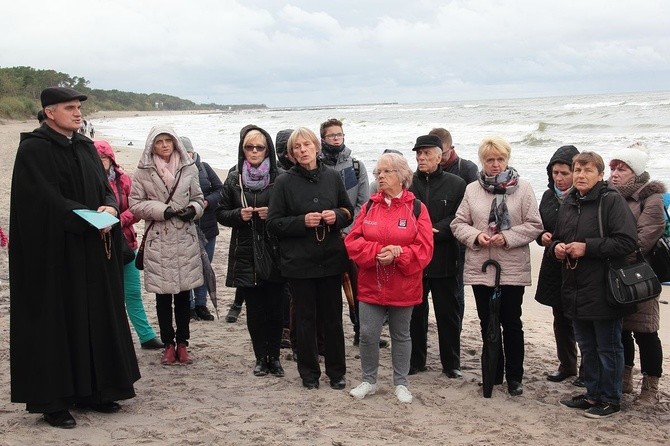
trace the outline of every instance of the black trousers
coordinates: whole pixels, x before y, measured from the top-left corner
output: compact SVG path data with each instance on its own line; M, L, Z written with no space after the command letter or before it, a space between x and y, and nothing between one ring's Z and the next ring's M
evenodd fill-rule
M503 355L500 356L508 382L513 381L521 382L523 377L524 345L524 333L521 319L523 296L526 287L520 286L502 285L501 290L500 323L502 327ZM489 301L495 288L482 285L472 285L481 327L482 339L484 338L488 324L490 312L489 307Z
M428 294L431 294L436 318L439 344L440 358L443 371L454 369L460 369L460 339L461 325L460 306L458 300L458 287L457 277L431 278L423 277L423 296L422 303L414 307L410 324L410 333L412 341L412 350L410 364L412 368L422 369L426 366L427 350L428 318L429 314Z
M640 364L642 373L650 376L661 377L663 359L662 346L657 332L649 333L622 331L622 341L624 349L624 364L631 367L634 365L635 349L633 338L633 334L640 352Z
M338 380L346 374L346 368L342 314L343 307L341 287L342 287L341 275L332 276L306 279L291 279L292 295L295 310L296 322L296 339L298 359L297 363L300 376L303 380L312 381L318 380L321 374L318 360L319 350L317 344L317 321L320 317L323 327L325 346L325 373L332 380Z
M282 290L284 283L261 282L257 287L238 287L237 292L246 303L247 315L247 325L256 359L273 358L279 358L282 329L283 310L282 305Z
M190 296L191 290L186 290L176 294L156 294L156 308L160 331L161 340L165 345L170 344L175 344L175 337L177 344L187 344L190 337ZM174 313L176 325L176 332L173 326L172 316L173 310L172 303L174 298Z

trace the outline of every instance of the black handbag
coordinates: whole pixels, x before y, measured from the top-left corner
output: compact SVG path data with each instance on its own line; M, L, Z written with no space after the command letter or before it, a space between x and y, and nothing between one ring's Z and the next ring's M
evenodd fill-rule
M606 293L608 304L613 307L620 308L628 308L635 307L635 305L658 297L661 292L661 283L651 267L645 260L639 248L636 250L637 258L637 262L632 264L618 267L614 267L608 259L607 282L608 293ZM604 237L602 218L602 198L599 203L598 214L598 220L600 236Z
M122 240L122 252L123 264L126 265L132 262L135 258L135 253L128 242L124 234L121 234Z
M647 259L652 268L661 282L666 282L670 281L670 228L668 222L670 218L667 210L664 205L664 209L666 217L666 228L663 234L649 253Z

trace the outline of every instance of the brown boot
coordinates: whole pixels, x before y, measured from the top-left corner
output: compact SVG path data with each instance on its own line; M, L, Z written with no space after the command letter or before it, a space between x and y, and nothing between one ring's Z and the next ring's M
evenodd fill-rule
M633 393L633 366L625 366L623 378L623 382L622 391L625 394L629 394Z
M654 405L660 402L660 398L658 390L658 385L659 377L644 375L642 383L642 389L640 395L635 398L634 404L649 405Z
M187 350L186 344L180 343L177 347L177 351L176 353L178 361L182 364L192 364L193 361L189 354Z
M175 349L174 345L170 343L166 346L162 356L161 363L161 364L166 365L170 365L174 364L176 360L176 356Z

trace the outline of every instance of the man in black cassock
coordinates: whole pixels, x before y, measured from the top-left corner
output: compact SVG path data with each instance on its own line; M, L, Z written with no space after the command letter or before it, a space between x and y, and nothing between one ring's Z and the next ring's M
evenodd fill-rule
M124 306L121 241L122 235L118 224L99 231L74 213L73 209L90 209L118 216L118 208L98 155L90 139L78 133L82 118L80 107L86 96L70 88L55 87L42 90L41 99L46 121L34 131L22 134L15 162L12 180L10 215L10 328L11 401L25 403L30 413L43 413L46 421L54 427L71 428L77 424L68 409L73 408L109 413L119 411L120 405L115 401L135 397L133 384L140 376Z

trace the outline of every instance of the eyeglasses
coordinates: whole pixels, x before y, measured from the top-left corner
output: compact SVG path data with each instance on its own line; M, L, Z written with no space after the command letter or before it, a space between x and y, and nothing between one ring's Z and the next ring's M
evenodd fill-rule
M337 139L341 139L346 135L343 133L330 133L332 134L327 134L323 137L326 139L330 139L332 140Z
M379 170L375 169L374 171L373 169L373 176L376 178L383 174L386 176L392 173L398 172L398 170L396 169L385 169Z
M243 148L245 151L250 152L254 151L254 150L258 152L263 152L266 148L265 146L261 145L247 145L243 146Z

